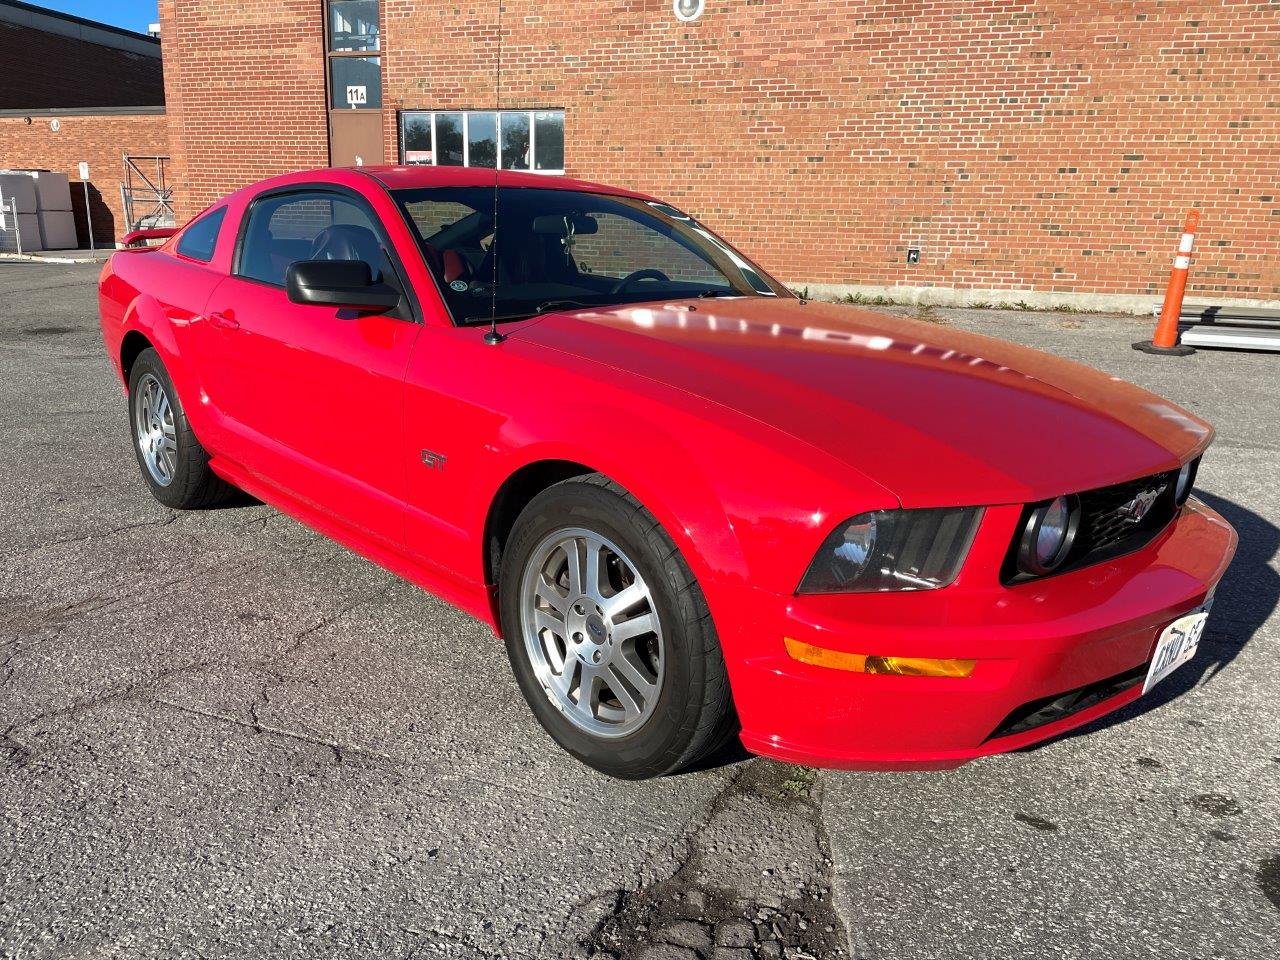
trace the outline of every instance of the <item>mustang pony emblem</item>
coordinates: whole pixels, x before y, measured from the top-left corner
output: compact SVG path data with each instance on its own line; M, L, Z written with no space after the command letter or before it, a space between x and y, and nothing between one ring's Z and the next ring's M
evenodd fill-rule
M1149 512L1157 499L1166 487L1163 485L1159 487L1141 491L1136 496L1121 507L1119 512L1128 523L1139 524Z

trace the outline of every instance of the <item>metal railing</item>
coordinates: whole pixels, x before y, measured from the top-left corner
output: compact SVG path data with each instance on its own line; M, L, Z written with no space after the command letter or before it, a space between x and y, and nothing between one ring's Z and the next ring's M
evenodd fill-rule
M126 222L126 233L136 230L176 226L173 203L174 190L167 180L168 156L134 156L124 155L124 175L121 185L121 199Z
M16 200L0 202L0 218L3 222L4 229L0 231L0 252L23 254L23 241L21 231L21 219L19 215Z

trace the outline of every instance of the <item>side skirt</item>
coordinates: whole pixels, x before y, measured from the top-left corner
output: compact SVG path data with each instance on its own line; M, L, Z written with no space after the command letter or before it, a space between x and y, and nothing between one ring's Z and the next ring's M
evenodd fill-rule
M259 499L319 533L341 544L359 555L457 607L499 632L494 616L490 589L483 585L473 585L443 578L434 570L429 570L406 554L373 542L331 514L322 512L290 495L285 491L224 458L215 457L210 460L210 467L218 475L241 490Z

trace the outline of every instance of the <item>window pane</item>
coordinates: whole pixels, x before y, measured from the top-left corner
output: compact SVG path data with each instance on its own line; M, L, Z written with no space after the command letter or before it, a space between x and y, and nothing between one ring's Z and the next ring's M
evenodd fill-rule
M379 27L379 0L329 0L330 46L331 51L376 51L380 48Z
M403 141L404 159L405 164L432 164L431 118L430 114L416 113L404 113L403 118L404 137Z
M224 207L205 216L185 230L177 248L180 255L207 263L212 259L221 226L226 214L226 208Z
M502 139L502 168L510 170L529 170L529 140L530 130L528 113L502 113L501 117Z
M382 82L380 58L374 57L362 58L334 57L330 59L332 102L333 109L365 109L382 108Z
M437 165L463 166L463 122L461 113L439 113L435 115L436 133L436 154L435 161Z
M497 148L497 122L495 113L472 112L468 114L467 121L468 138L469 142L468 165L472 167L494 168L496 164Z
M299 260L322 259L362 260L369 264L375 280L382 275L383 261L382 245L368 216L362 208L344 198L321 194L299 194L264 200L254 205L250 212L238 272L242 276L282 286L288 266Z
M658 270L672 282L728 291L729 286L723 273L701 256L670 237L663 235L641 220L617 213L600 212L593 215L597 232L575 237L572 254L579 270L586 273L620 279L641 270Z
M709 292L737 296L782 295L785 289L771 281L767 290L757 291L744 272L750 263L722 243L716 242L692 219L670 217L639 199L546 188L477 186L428 188L392 192L417 230L424 260L440 282L440 291L455 321L467 323L532 316L550 301L573 300L587 308L693 297Z
M443 231L460 223L477 212L475 208L457 200L444 199L436 200L430 198L407 203L405 207L425 242L430 243ZM490 209L493 204L491 199L487 205ZM480 206L486 206L481 201Z
M536 151L535 170L564 170L564 112L540 112L535 114L535 145Z

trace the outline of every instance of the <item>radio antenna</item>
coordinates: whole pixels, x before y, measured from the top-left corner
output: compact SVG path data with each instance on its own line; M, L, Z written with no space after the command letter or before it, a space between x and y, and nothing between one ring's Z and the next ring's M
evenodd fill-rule
M495 69L495 154L493 211L493 238L490 245L493 253L491 258L493 274L491 280L491 320L489 329L484 336L484 343L488 345L500 345L507 337L498 330L497 320L498 257L501 252L498 246L499 171L502 162L501 153L502 124L501 119L501 86L503 27L502 21L505 0L498 0L497 9L497 57Z

